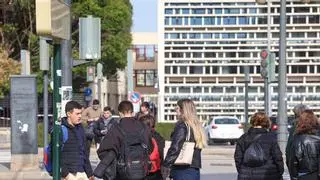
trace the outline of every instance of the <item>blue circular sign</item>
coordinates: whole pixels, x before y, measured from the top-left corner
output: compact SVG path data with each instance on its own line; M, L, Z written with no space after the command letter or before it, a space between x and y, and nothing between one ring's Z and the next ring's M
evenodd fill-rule
M131 102L136 103L138 103L141 99L141 94L138 92L135 91L131 93L129 97Z
M84 91L85 96L90 96L92 93L92 89L90 88L85 88Z

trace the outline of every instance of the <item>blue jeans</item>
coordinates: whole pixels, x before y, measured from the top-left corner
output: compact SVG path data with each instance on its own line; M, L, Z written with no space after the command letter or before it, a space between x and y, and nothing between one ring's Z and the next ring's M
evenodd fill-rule
M199 169L195 168L190 168L190 167L188 168L173 168L171 172L171 177L172 175L173 180L200 180L200 173Z

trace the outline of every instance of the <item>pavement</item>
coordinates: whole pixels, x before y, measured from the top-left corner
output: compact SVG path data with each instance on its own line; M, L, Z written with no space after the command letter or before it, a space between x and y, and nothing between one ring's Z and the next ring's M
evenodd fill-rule
M232 180L237 178L237 174L233 158L234 151L235 146L225 145L216 145L214 146L210 146L202 151L202 162L203 166L201 170L201 180L210 180L214 179L221 180ZM43 169L42 163L43 155L43 148L38 148L39 169L34 170L22 171L10 171L10 167L11 155L9 148L0 148L0 180L10 180L8 179L17 180L48 180L53 178ZM96 153L96 148L91 148L90 155L90 159L93 169L96 167L99 162L98 157ZM284 175L284 180L290 180L287 170Z

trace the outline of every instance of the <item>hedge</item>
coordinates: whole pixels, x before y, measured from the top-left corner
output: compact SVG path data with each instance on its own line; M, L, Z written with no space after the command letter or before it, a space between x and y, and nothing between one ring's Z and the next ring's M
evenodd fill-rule
M170 136L174 128L175 124L176 123L158 123L156 126L156 131L161 134L162 137L166 139L164 140L170 140Z

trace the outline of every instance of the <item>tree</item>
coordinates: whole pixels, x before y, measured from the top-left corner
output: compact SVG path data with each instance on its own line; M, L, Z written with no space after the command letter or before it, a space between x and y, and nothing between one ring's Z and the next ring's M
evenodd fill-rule
M95 17L101 17L101 35L102 49L101 58L100 62L104 65L104 75L110 77L116 73L117 69L121 69L125 68L127 59L126 60L127 51L131 46L132 39L130 31L132 24L132 8L131 4L129 0L74 0L72 5L73 9L72 10L74 17L74 21L77 22L79 17L85 17L88 15L92 15ZM78 31L73 31L74 47L78 47ZM72 24L76 25L79 23L74 23Z
M6 51L2 50L0 50L0 97L2 97L9 92L9 76L15 74L20 74L21 64L14 60L8 57L8 55Z

